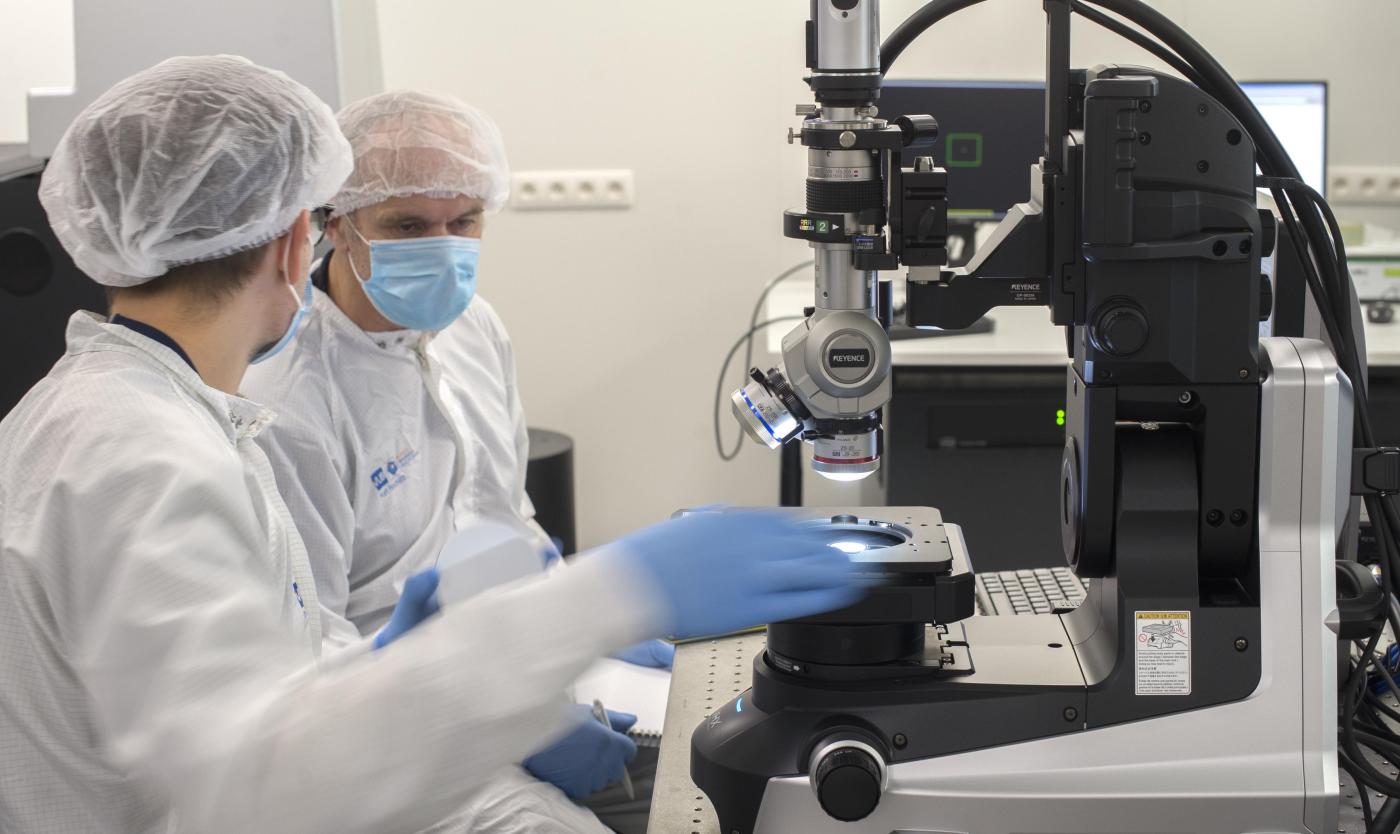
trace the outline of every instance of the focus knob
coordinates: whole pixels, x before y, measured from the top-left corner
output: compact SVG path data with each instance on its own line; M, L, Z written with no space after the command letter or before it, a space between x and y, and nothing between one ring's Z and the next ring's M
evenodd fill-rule
M894 121L895 126L900 130L904 147L909 150L909 155L916 156L922 151L927 151L932 148L939 136L939 126L935 118L929 115L898 116Z
M813 756L813 765L810 770L811 783L823 810L834 819L845 822L853 822L864 818L874 811L886 786L886 770L880 755L871 747L863 742L844 740L820 747Z
M1145 346L1149 335L1149 325L1145 316L1137 307L1126 304L1115 304L1106 308L1098 315L1091 332L1095 346L1103 352L1117 356L1128 356L1138 352Z

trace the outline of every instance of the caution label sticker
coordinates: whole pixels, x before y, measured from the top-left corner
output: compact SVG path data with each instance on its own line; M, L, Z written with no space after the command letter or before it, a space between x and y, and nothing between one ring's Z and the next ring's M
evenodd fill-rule
M1191 695L1191 615L1189 611L1136 611L1135 616L1135 695Z

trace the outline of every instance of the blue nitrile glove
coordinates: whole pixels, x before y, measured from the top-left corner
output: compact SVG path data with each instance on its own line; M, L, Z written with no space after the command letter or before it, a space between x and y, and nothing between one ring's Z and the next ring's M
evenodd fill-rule
M663 640L653 639L638 643L623 649L612 656L615 658L637 666L662 669L672 669L675 653L675 646Z
M522 766L538 779L553 784L574 800L586 797L622 779L626 766L637 754L636 744L625 733L637 720L635 715L607 710L611 728L605 726L595 718L590 707L580 704L570 706L571 715L578 724L570 733L549 747L527 758Z
M409 577L389 621L373 639L374 649L379 649L392 642L438 612L439 608L436 596L439 574L435 567Z
M666 632L684 638L724 633L755 625L807 616L841 608L858 601L876 576L858 571L847 554L827 546L814 529L791 514L773 510L735 510L724 512L697 512L645 528L620 539L615 552L629 573L648 578L671 615Z

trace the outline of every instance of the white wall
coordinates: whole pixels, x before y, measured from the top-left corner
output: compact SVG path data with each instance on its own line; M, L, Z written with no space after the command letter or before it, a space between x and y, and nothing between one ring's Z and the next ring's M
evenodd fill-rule
M74 34L72 0L0 0L0 144L24 143L28 140L27 92L34 87L70 87L74 82Z
M567 431L575 440L581 539L591 544L661 518L683 505L718 500L768 504L776 501L777 457L751 448L734 464L721 464L714 451L709 415L718 366L724 351L744 326L761 283L807 251L781 238L778 208L799 193L802 155L782 141L792 106L801 96L801 15L771 0L709 4L632 0L604 4L557 0L504 3L394 0L379 4L385 84L451 92L490 111L500 121L516 170L630 168L636 172L636 208L618 212L505 212L488 220L480 287L505 317L516 344L525 403L532 424ZM724 431L735 431L726 411Z
M533 424L563 430L575 438L581 539L593 544L697 502L774 503L777 491L777 455L750 445L735 464L722 464L712 448L710 413L718 362L745 323L756 292L768 278L805 255L804 247L779 236L780 210L801 202L802 153L783 140L795 103L810 100L801 81L804 0L730 0L703 4L666 0L616 0L606 4L559 0L379 0L385 86L418 87L452 93L486 108L500 120L516 170L626 168L636 171L637 205L627 212L503 213L489 222L481 289L501 310L516 341L524 398ZM1156 5L1186 27L1236 75L1245 78L1326 78L1332 82L1331 160L1335 164L1400 164L1400 108L1393 107L1400 66L1389 42L1400 28L1400 4L1385 0L1337 0L1320 20L1314 0L1163 0ZM895 75L1038 80L1043 73L1043 19L1038 1L991 0L951 18L905 53ZM1150 62L1150 57L1085 23L1076 22L1075 64ZM882 9L886 33L919 4L913 0L886 0ZM1373 215L1400 227L1400 211ZM734 432L726 407L724 431Z

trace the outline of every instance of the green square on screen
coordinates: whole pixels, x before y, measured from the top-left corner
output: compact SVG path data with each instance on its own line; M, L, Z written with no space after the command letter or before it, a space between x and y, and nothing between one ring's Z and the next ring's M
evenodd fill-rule
M966 132L962 133L951 133L946 137L945 154L946 158L945 167L950 168L974 168L982 166L983 156L983 134L975 132Z

